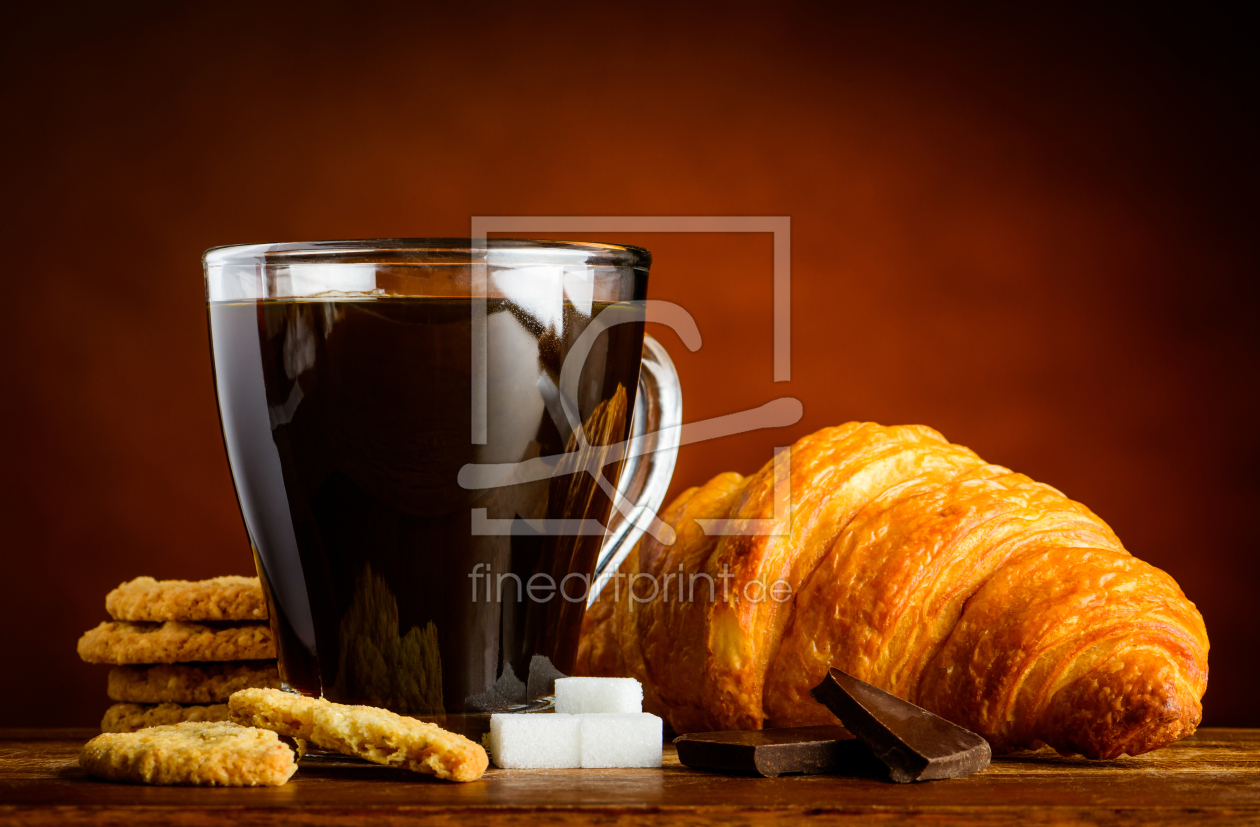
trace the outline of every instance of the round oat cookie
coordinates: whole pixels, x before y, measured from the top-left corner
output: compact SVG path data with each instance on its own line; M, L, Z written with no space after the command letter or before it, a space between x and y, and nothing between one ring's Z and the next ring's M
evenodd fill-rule
M224 703L233 692L246 688L280 688L280 680L275 661L230 662L115 666L110 670L107 689L110 699L118 702L202 704Z
M83 747L79 763L90 775L107 780L162 785L223 786L280 786L287 782L297 769L297 751L273 732L239 725L231 722L190 722L154 727L131 733L107 733L95 737Z
M271 630L268 625L260 623L244 623L230 627L170 621L159 624L121 621L105 621L83 635L78 642L78 655L86 662L116 665L276 659L276 652Z
M101 722L101 732L106 733L125 733L160 725L168 725L185 722L215 722L232 720L227 704L185 705L171 703L153 704L115 703L108 708Z
M244 621L267 620L268 612L260 581L257 577L225 576L199 581L171 580L158 581L151 577L140 577L122 584L107 595L105 608L114 620L162 622L167 621Z

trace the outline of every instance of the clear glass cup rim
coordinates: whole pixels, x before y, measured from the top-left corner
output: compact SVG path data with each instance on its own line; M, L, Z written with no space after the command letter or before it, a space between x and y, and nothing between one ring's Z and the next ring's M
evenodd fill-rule
M238 266L242 265L281 266L292 263L318 263L322 264L375 262L402 265L455 265L484 260L496 266L539 264L579 264L648 269L651 263L651 252L638 246L596 242L513 238L470 239L466 238L383 238L223 245L209 248L202 256L205 267Z

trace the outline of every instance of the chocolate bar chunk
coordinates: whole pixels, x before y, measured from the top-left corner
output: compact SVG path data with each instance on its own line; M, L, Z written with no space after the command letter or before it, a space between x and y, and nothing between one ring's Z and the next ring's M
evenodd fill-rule
M811 695L830 709L853 735L864 743L889 769L891 779L899 783L957 777L984 769L990 762L991 748L983 737L834 668L822 682L811 690Z
M844 728L835 725L791 728L700 733L680 736L674 740L680 762L689 767L738 773L754 773L771 778L788 773L818 774L823 773L863 774L878 764L867 748Z

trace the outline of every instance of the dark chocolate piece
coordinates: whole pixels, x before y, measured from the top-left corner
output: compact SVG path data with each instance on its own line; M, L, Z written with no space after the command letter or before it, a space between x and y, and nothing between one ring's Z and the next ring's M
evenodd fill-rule
M738 773L755 773L769 778L789 773L817 774L822 773L866 774L878 763L864 745L841 726L824 726L686 734L674 739L680 762L689 767Z
M991 751L988 742L981 736L849 675L833 667L824 681L811 690L811 695L830 709L850 732L869 747L872 753L888 766L892 780L900 783L958 777L984 769L990 763Z

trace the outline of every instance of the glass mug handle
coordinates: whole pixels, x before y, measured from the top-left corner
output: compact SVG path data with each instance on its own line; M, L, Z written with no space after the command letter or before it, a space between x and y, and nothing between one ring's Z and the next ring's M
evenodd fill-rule
M678 452L682 420L681 388L675 367L664 347L650 335L644 335L642 361L627 453L617 489L617 502L610 516L607 534L596 565L587 605L594 602L608 577L613 575L646 530L666 544L674 543L675 531L656 517L670 484Z

